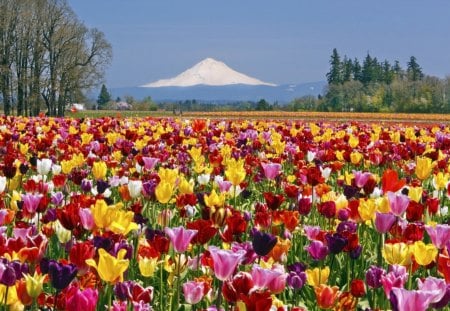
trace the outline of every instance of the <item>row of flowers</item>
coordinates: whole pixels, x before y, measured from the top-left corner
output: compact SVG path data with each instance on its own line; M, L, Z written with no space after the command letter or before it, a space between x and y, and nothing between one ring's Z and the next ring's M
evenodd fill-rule
M292 121L244 121L123 118L69 119L4 117L0 122L0 305L10 310L45 308L59 310L308 310L324 309L345 310L367 309L418 310L447 308L450 300L450 231L448 214L450 167L450 128L443 126L410 126L351 123L335 124Z

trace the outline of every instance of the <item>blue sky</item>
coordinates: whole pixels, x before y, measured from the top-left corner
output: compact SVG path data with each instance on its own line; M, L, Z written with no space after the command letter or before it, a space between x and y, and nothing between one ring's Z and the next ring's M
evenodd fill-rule
M410 56L415 55L424 72L442 78L450 74L450 0L380 0L374 1L352 0L320 0L312 1L294 0L272 1L266 0L101 0L68 0L69 4L81 20L89 27L95 27L104 32L113 49L113 60L106 74L107 87L137 86L160 79L172 77L189 68L206 57L211 57L222 61L236 70L265 81L278 84L310 82L325 80L325 75L329 68L329 59L333 48L337 48L339 54L362 60L368 52L380 60L388 59L392 63L398 59L404 68Z

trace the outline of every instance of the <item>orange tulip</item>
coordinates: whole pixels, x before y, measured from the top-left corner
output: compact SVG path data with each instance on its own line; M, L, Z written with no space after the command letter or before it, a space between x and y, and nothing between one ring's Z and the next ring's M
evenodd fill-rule
M336 285L332 287L327 285L322 284L314 288L315 293L318 306L323 309L331 309L334 305L339 294L339 289Z

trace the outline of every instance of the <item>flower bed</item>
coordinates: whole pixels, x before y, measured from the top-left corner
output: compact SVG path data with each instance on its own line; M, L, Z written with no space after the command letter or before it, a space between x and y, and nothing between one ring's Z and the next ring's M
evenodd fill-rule
M54 118L0 118L0 240L0 304L12 310L44 308L62 310L310 310L326 309L343 310L369 309L424 310L431 308L448 308L450 297L450 231L448 213L449 193L450 128L446 126L411 126L352 123L322 123L294 121L119 118L52 119Z

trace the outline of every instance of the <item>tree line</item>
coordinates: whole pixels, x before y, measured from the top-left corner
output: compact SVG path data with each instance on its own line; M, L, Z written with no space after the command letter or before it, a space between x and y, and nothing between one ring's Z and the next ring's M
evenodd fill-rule
M83 91L97 86L103 77L105 66L110 62L112 55L112 49L102 32L95 28L88 28L81 22L65 0L0 0L0 96L5 116L14 114L29 116L37 115L44 109L49 116L63 116L67 103L80 101L83 97Z
M415 56L411 56L406 63L406 68L403 68L397 60L392 64L387 60L380 61L368 53L361 63L357 58L351 59L345 55L342 57L335 48L329 60L330 68L326 76L328 83L324 95L317 98L309 96L296 99L287 106L288 110L342 111L369 112L395 112L450 113L450 77L442 79L424 74Z

